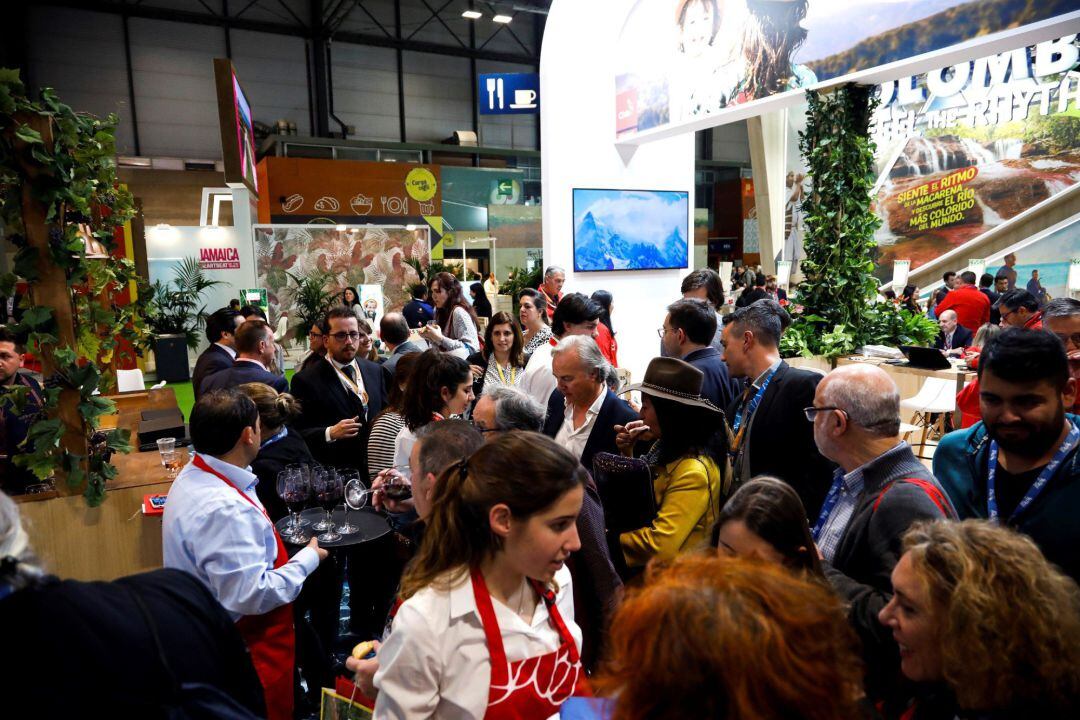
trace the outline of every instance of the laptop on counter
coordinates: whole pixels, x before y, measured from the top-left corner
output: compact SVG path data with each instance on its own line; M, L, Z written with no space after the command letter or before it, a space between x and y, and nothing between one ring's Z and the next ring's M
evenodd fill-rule
M953 367L944 354L937 348L905 345L900 348L907 360L906 364L910 367L932 370L940 370L949 369Z

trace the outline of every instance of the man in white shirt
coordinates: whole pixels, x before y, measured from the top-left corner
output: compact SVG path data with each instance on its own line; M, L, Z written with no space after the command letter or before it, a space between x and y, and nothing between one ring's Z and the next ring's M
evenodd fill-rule
M291 605L306 579L328 555L315 538L291 558L256 494L257 477L250 470L250 464L258 453L261 442L258 412L252 400L236 391L210 391L193 408L189 429L196 454L171 485L163 516L163 565L186 571L202 581L235 621L248 646L254 665L262 683L271 720L292 718L295 639Z
M580 293L571 293L564 296L555 310L552 322L552 339L548 344L539 346L533 353L524 371L519 387L536 400L546 407L557 383L551 370L552 350L558 340L571 335L582 335L595 340L600 317L603 311L599 303Z
M593 339L579 335L570 335L563 338L552 350L552 371L557 383L557 389L550 397L544 432L555 439L556 443L570 451L587 469L591 469L594 455L598 452L617 453L614 425L623 425L639 417L626 402L613 394L606 385L607 362Z

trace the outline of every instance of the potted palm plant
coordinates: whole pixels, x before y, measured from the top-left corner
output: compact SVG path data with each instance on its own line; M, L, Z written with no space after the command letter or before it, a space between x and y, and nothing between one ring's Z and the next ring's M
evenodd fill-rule
M304 343L312 328L332 303L335 293L329 288L333 274L314 267L302 276L286 271L286 275L296 284L293 290L293 314L299 321L295 328L295 337L298 342Z
M155 281L151 287L152 294L151 311L148 321L153 337L153 350L155 355L158 379L170 382L183 382L189 380L188 348L197 349L199 342L199 332L204 325L206 312L203 297L208 289L223 284L223 281L210 279L194 257L184 258L174 270L174 279L169 282Z

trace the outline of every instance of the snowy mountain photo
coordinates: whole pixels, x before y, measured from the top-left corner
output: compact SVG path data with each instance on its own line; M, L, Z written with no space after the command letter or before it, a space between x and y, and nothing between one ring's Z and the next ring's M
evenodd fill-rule
M574 189L574 271L634 270L684 268L688 267L688 192Z

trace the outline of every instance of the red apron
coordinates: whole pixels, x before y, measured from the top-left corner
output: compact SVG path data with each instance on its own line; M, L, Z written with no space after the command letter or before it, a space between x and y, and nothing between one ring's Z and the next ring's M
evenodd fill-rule
M471 575L474 595L482 622L491 661L491 674L488 705L484 720L543 720L558 713L561 706L571 695L589 695L576 644L559 612L553 591L529 580L547 607L550 622L558 632L562 642L558 650L508 664L499 627L488 589L478 568L473 568Z
M235 623L249 649L252 661L263 687L269 720L291 720L293 716L294 691L295 639L292 604L288 603L261 615L243 617ZM193 462L196 467L219 478L255 507L260 510L274 529L277 551L273 569L281 568L288 560L287 551L281 538L268 515L245 494L196 454Z

